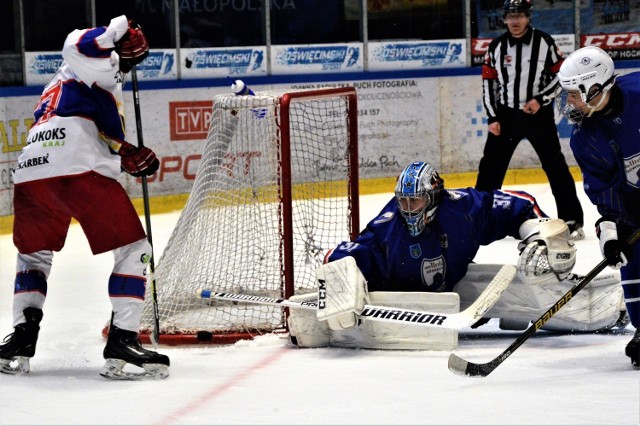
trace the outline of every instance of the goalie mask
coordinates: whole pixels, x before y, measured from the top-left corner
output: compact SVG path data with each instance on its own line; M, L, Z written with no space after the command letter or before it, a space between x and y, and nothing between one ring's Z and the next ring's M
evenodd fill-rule
M444 181L430 164L423 162L414 162L405 168L399 176L395 190L395 196L399 210L406 223L411 236L418 236L424 229L426 225L434 219L436 210L438 206L440 198L440 194L443 188Z
M605 51L595 46L588 46L577 50L567 57L562 64L558 73L558 77L561 89L556 99L556 105L561 113L574 123L580 123L585 116L590 116L603 102L606 96L602 96L596 104L589 103L597 97L609 91L615 81L613 61Z

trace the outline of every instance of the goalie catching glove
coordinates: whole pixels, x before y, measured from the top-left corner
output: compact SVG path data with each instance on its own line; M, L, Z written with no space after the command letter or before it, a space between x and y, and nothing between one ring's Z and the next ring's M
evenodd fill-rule
M624 241L619 239L618 230L616 223L603 217L596 222L596 234L599 240L600 249L603 256L607 261L607 264L614 269L619 269L622 267L627 265L627 256L629 253L630 248Z
M121 156L121 166L123 170L134 177L151 176L159 169L159 161L153 151L146 147L136 147L127 142L122 142L120 148L117 153Z
M128 21L129 27L125 33L115 45L115 50L118 54L120 58L120 63L119 67L122 72L127 73L132 69L132 67L140 63L148 56L149 50L149 46L146 38L140 26L131 20Z
M569 229L565 222L560 219L541 218L528 220L521 225L519 233L522 240L517 246L520 251L517 268L519 272L528 277L540 276L552 271L561 281L569 275L576 262L576 252L575 243L571 240Z

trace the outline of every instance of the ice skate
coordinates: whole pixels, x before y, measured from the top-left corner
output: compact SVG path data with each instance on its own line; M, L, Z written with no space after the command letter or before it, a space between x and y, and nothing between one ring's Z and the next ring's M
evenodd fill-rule
M111 325L107 343L103 353L106 362L100 374L105 378L117 380L130 380L163 379L169 376L169 369L170 361L167 356L143 348L140 343L136 332L120 329L113 325ZM144 369L144 372L132 372L122 371L126 364L131 364Z
M625 352L626 355L631 358L631 362L635 370L636 369L640 369L640 328L637 328L633 337L626 347Z
M627 327L627 326L630 322L630 318L626 309L624 309L620 311L620 315L613 327L622 330Z
M568 225L570 234L570 238L575 241L579 240L583 240L585 237L583 226L575 221L567 221L566 224Z
M28 374L30 371L30 365L29 361L35 354L36 345L39 331L39 325L43 317L43 313L41 309L30 307L23 310L27 322L19 324L14 328L14 332L6 336L0 346L0 372L8 374Z

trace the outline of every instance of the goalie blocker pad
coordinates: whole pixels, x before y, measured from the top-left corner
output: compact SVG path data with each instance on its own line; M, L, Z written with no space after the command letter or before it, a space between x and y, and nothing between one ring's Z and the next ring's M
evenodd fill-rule
M317 320L322 321L328 321L329 328L339 330L356 326L357 316L363 311L365 304L369 303L369 297L367 292L366 281L353 257L346 257L336 261L321 265L316 270L316 277L318 285L318 301Z

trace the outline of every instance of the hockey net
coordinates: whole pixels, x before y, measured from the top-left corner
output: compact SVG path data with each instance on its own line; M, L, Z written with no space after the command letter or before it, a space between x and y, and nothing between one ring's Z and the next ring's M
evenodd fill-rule
M219 95L214 97L211 124L191 193L155 270L156 290L160 323L160 343L174 344L193 343L230 343L257 335L286 329L285 308L245 303L230 304L196 297L198 289L282 298L316 289L315 270L322 262L327 251L341 242L355 238L359 230L358 199L357 100L353 87L282 93L258 93L254 96ZM145 341L154 328L153 298L148 284L140 336Z

